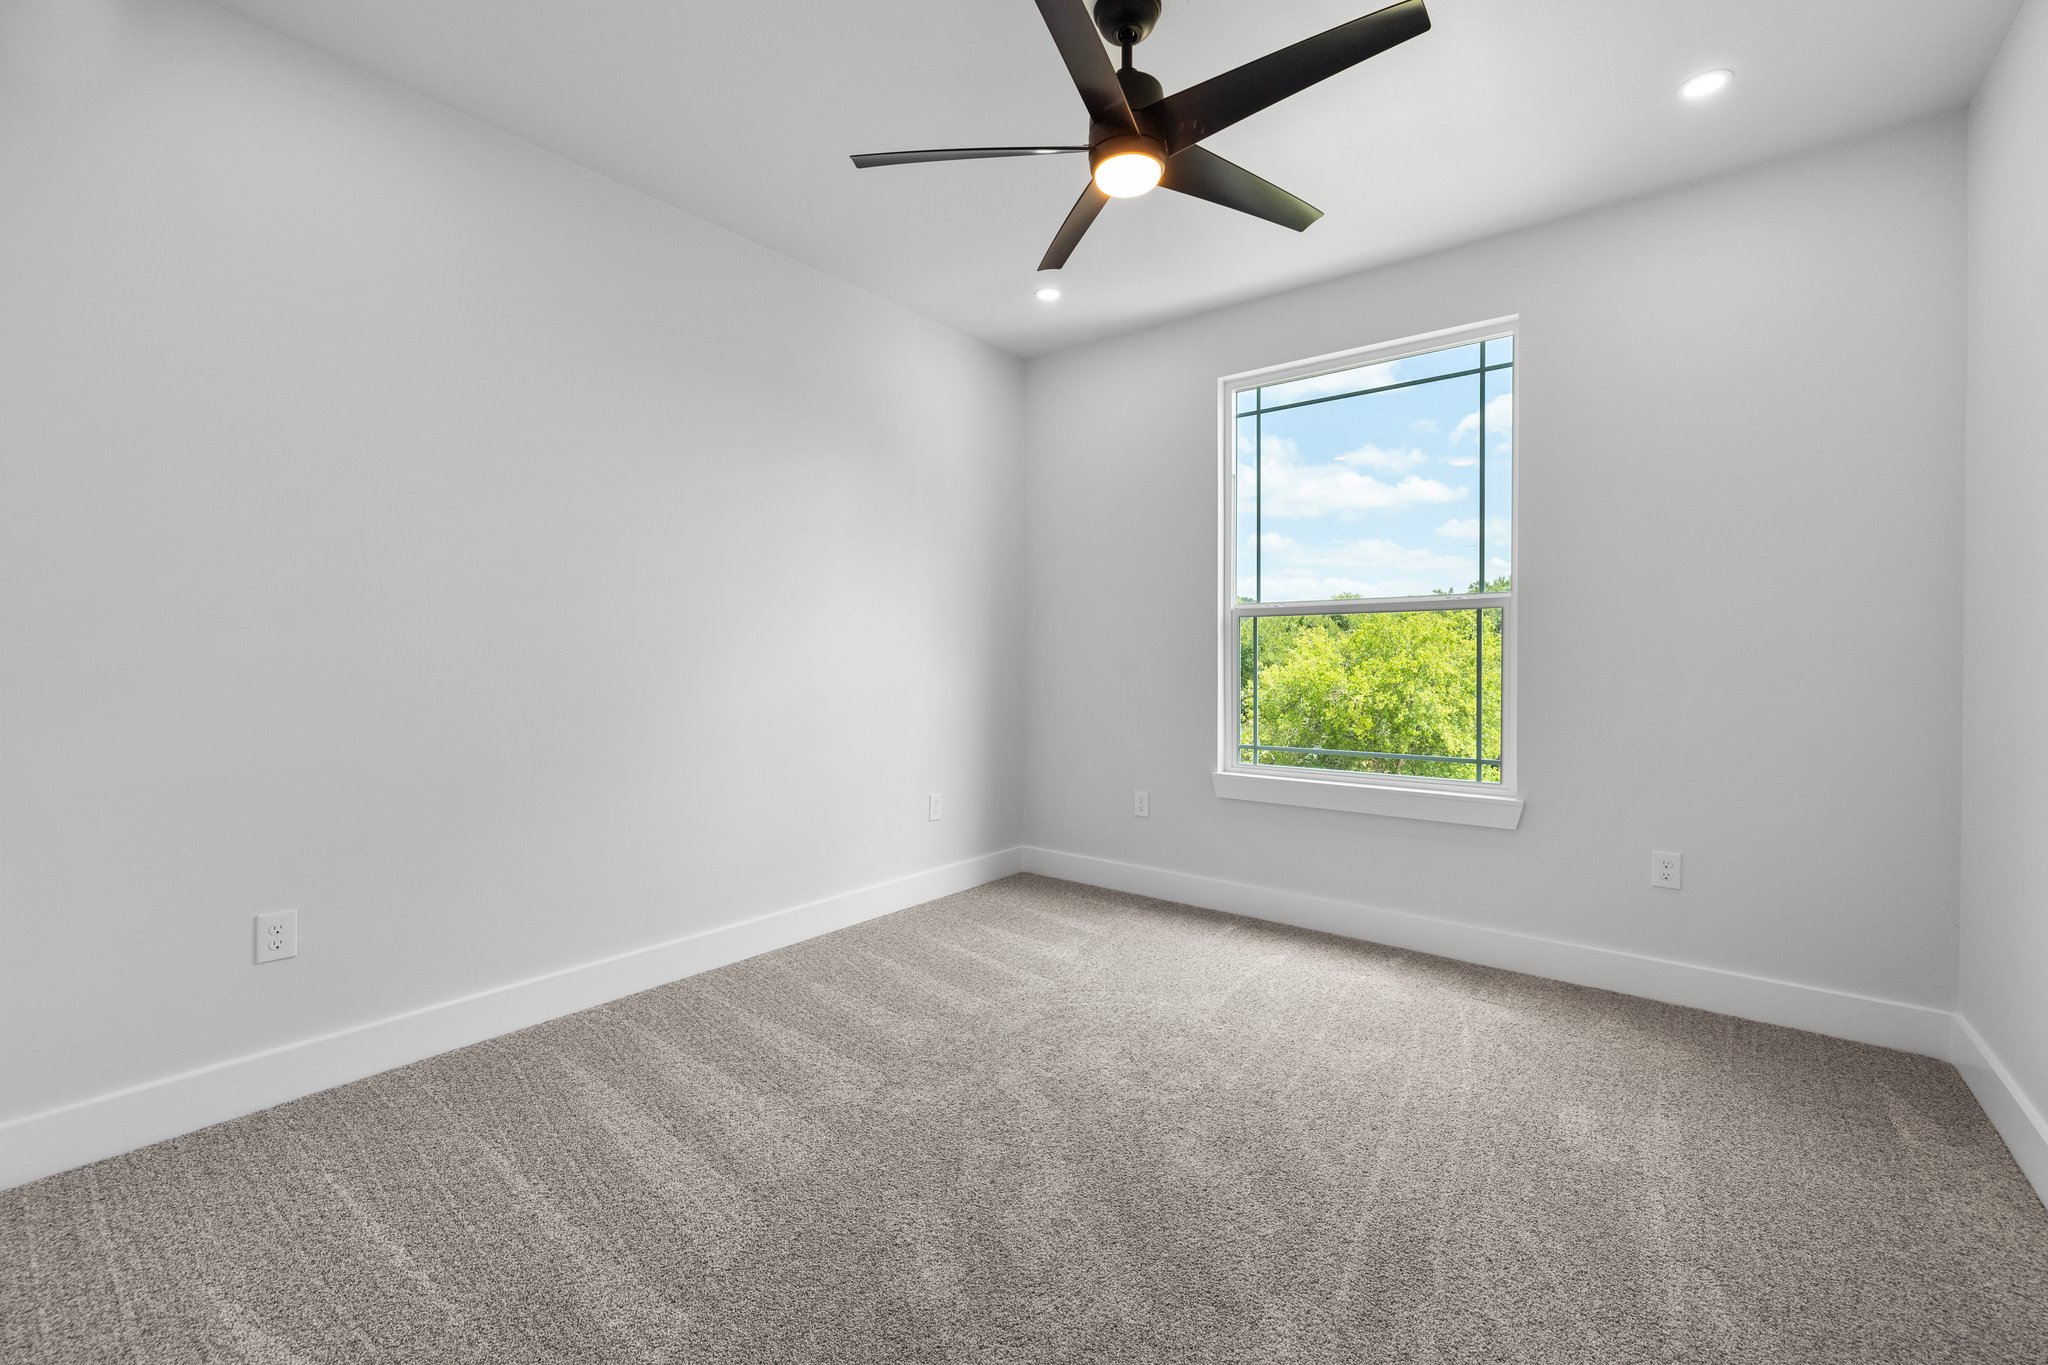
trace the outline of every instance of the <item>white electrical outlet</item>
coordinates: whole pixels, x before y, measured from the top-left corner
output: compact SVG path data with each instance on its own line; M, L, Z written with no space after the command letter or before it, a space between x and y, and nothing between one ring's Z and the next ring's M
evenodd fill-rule
M255 932L254 962L260 964L297 956L296 910L284 910L255 915Z
M1682 856L1679 852L1653 851L1651 858L1651 882L1653 886L1671 889L1681 889Z
M933 822L940 821L942 817L942 793L930 793L928 800L928 820Z
M1149 818L1149 792L1137 789L1134 793L1134 804L1133 809L1135 817Z

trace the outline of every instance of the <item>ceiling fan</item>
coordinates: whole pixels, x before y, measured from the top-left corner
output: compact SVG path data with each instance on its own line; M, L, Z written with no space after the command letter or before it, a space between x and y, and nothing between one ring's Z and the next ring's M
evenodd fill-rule
M1404 0L1272 53L1167 97L1157 79L1132 67L1132 46L1148 37L1161 15L1163 0L1094 0L1092 23L1080 0L1035 0L1092 121L1087 145L937 149L854 155L856 168L935 162L1088 152L1093 176L1040 262L1039 270L1061 269L1109 198L1135 197L1161 186L1302 231L1323 214L1294 195L1197 145L1209 136L1296 93L1429 30L1431 24L1423 0ZM1092 28L1122 51L1122 69L1114 67Z

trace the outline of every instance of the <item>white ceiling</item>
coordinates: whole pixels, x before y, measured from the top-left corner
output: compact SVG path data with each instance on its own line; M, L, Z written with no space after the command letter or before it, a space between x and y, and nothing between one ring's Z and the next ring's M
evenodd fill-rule
M1110 205L1061 277L1062 302L1036 303L1036 262L1087 177L1083 160L1067 157L853 170L848 153L923 147L1085 141L1087 122L1032 0L788 0L783 6L656 0L220 0L229 7L822 270L1022 355L1442 247L1966 103L1988 66L2020 0L1430 0L1434 31L1220 133L1207 145L1324 208L1328 216L1302 235L1168 192ZM1137 61L1172 91L1377 7L1373 0L1167 0L1165 18ZM1677 99L1683 78L1722 65L1738 72L1725 94L1698 105Z

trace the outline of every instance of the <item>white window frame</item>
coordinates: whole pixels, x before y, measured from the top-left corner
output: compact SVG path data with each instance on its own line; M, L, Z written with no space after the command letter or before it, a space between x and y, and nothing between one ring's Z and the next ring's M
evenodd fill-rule
M1522 587L1520 526L1526 429L1520 379L1525 355L1516 315L1223 377L1218 384L1219 478L1219 584L1217 765L1212 778L1217 797L1509 829L1517 826L1523 807L1517 758L1517 600ZM1508 593L1458 595L1462 608L1502 608L1502 667L1501 782L1487 785L1451 779L1310 769L1256 767L1240 760L1240 621L1247 616L1329 614L1445 607L1444 597L1237 604L1237 394L1241 391L1505 337L1515 337L1515 417L1511 460L1510 541L1517 563Z

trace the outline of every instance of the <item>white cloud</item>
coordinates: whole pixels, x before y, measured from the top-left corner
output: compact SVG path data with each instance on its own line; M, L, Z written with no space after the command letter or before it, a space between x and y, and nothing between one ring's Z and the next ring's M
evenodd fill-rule
M1400 362L1395 361L1301 379L1267 387L1263 391L1262 402L1267 407L1340 393L1373 388L1396 382L1400 376Z
M1442 433L1442 424L1435 419L1426 417L1414 419L1410 424L1412 430L1425 435L1436 435Z
M1437 528L1437 535L1465 544L1477 545L1479 523L1477 518L1455 518L1446 521ZM1504 543L1511 530L1506 518L1489 516L1486 521L1488 543Z
M1307 549L1292 538L1275 532L1262 536L1265 601L1322 600L1349 592L1368 597L1427 595L1437 589L1466 584L1473 574L1469 556L1403 545L1383 538L1364 539Z
M1350 521L1364 515L1460 501L1467 491L1410 472L1392 483L1362 472L1355 466L1364 464L1390 476L1423 460L1419 452L1388 453L1370 447L1342 458L1353 463L1303 464L1293 441L1278 437L1265 440L1260 493L1264 515L1277 519L1312 519L1327 516Z
M1479 462L1478 457L1466 456L1447 458L1446 462L1450 467L1463 468L1476 467Z
M1260 537L1265 553L1288 556L1296 566L1327 569L1380 570L1391 568L1456 568L1465 564L1465 557L1425 548L1410 547L1386 538L1368 538L1315 547L1305 547L1296 539L1283 533L1268 532Z
M1358 450L1335 456L1336 463L1359 466L1388 474L1404 473L1425 463L1429 457L1421 450L1413 448L1405 450L1388 450L1369 444Z
M1513 417L1513 394L1504 394L1488 401L1485 407L1485 420L1490 435L1511 430ZM1461 440L1477 432L1480 420L1479 414L1475 412L1466 416L1454 428L1450 436L1453 441Z

